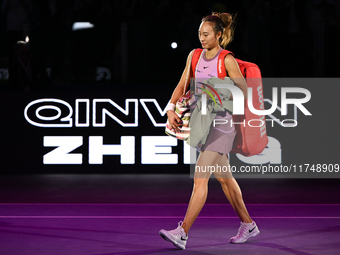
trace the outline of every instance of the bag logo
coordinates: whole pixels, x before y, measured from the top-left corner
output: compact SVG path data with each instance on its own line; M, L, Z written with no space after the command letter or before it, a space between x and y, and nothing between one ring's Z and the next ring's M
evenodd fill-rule
M219 59L218 64L218 70L221 75L222 72L222 59Z

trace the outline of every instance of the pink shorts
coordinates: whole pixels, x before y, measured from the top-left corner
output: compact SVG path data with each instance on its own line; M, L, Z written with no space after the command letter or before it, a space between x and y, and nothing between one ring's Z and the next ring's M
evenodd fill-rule
M213 151L218 152L224 154L228 154L232 150L233 146L234 139L236 135L236 131L234 125L232 125L232 117L226 110L226 116L216 115L215 120L217 120L214 128L214 123L212 123L206 142L202 147L201 151Z

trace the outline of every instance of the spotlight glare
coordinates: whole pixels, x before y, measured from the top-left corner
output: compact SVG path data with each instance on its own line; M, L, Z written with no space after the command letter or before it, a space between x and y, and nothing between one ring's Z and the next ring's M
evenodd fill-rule
M78 30L92 28L95 26L89 22L74 22L72 28L73 31Z
M176 42L172 42L171 45L172 48L175 49L177 48L177 43Z

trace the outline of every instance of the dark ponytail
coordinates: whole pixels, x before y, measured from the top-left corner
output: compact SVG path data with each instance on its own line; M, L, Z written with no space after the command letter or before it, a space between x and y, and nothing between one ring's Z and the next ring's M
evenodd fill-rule
M212 15L206 16L202 19L202 22L208 21L213 23L213 29L216 35L219 32L221 32L221 36L219 40L219 43L221 47L226 48L229 43L233 40L234 32L234 18L231 14L227 13L221 13L213 12Z

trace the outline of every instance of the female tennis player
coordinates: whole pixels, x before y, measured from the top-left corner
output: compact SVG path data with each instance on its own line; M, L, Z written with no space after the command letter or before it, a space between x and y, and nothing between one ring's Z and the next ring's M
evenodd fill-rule
M203 18L198 30L198 34L203 50L200 60L195 69L195 79L205 78L218 77L217 63L218 57L221 52L233 39L233 16L227 13L214 13ZM199 214L206 201L208 190L208 182L211 175L208 171L195 172L193 190L184 220L179 222L177 228L169 231L163 229L158 232L166 241L170 241L177 247L184 250L188 239L188 234L195 220ZM219 128L211 127L205 144L203 144L195 169L203 169L208 166L214 166L229 167L229 162L228 155L232 148L236 132L233 125L220 125ZM236 235L230 238L230 243L244 243L248 238L257 236L260 232L255 222L251 219L244 203L239 185L233 177L231 172L223 173L219 173L215 172L214 175L220 183L223 191L241 221L241 224ZM184 89L187 85L186 77L188 72L190 72L193 50L188 57L185 69L180 80L173 93L171 98L170 103L167 107L167 114L170 126L177 131L181 125L181 121L174 111L175 104L182 94ZM241 89L246 99L247 96L247 85L236 61L232 55L228 53L224 60L226 71L229 78L233 80L235 85ZM223 118L227 120L233 118L228 110L219 114L214 118ZM194 77L191 72L190 77ZM229 99L232 100L232 94Z

